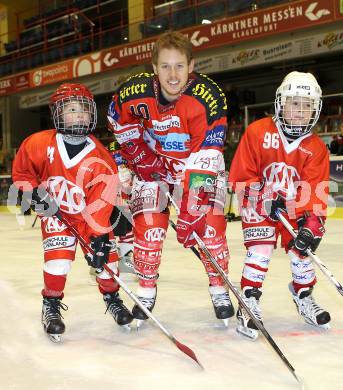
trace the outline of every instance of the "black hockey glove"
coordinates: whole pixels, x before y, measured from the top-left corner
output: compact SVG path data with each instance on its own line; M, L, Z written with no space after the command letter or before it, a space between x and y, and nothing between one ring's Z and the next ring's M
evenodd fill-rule
M311 249L314 253L318 247L325 231L324 225L322 219L312 213L306 214L298 219L297 222L299 230L297 235L294 239L289 242L289 247L294 249L303 257L307 257L307 249Z
M90 245L95 254L86 254L85 257L87 261L88 265L96 269L101 269L106 262L107 264L109 257L109 253L112 246L111 242L109 240L109 233L103 235L95 237L91 237L91 241Z
M279 219L275 211L279 210L286 211L285 199L278 195L276 199L267 200L265 203L265 207L266 211L268 214L268 218L276 223Z
M58 206L54 200L45 189L37 187L30 192L24 192L23 197L29 202L31 209L39 215L46 217L50 217L55 215L59 210Z

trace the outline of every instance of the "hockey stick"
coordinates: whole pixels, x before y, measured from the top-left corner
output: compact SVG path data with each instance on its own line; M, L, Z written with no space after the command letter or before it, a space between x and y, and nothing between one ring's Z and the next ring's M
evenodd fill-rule
M32 228L34 228L38 218L38 214L37 213L33 223L32 224Z
M176 346L178 349L188 356L193 360L203 369L203 367L197 358L194 352L188 347L177 340L156 318L139 300L122 280L104 263L103 267L107 272L120 286L135 303L162 331ZM68 229L80 243L84 249L91 254L94 254L93 250L70 222L58 211L55 215L62 223L66 225Z
M302 389L306 389L304 383L300 377L296 373L294 368L285 356L273 339L264 326L261 321L258 320L244 301L241 296L239 292L225 273L199 236L193 231L193 236L197 242L198 246L220 275L225 283L229 288L235 296L239 303L242 308L243 308L271 346L278 355L300 385ZM166 195L169 199L173 205L176 211L178 215L180 211L176 203L168 191ZM192 246L191 249L196 256L201 260L200 253ZM169 223L176 232L176 227L175 223L171 220L169 220Z
M343 286L336 280L331 272L327 268L325 264L323 264L319 257L309 249L307 249L306 253L317 266L330 281L333 285L334 284L339 293L343 296ZM298 235L293 227L283 215L281 210L279 208L276 212L276 214L280 221L285 227L292 236L294 238Z

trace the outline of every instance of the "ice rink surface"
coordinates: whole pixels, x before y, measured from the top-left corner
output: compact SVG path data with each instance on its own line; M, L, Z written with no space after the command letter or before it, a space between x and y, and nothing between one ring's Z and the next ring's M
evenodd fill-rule
M158 285L158 298L154 313L163 325L181 342L192 348L205 368L202 372L193 361L181 352L150 320L138 331L127 332L118 327L109 314L104 315L105 306L97 287L89 285L88 268L79 250L68 279L64 302L70 309L63 313L67 329L61 344L53 344L44 333L40 323L42 276L42 250L39 227L31 228L34 217L26 217L25 225L20 228L15 215L0 213L1 246L0 313L0 390L94 390L98 389L125 390L213 390L226 389L239 390L298 389L298 385L288 369L262 336L254 343L235 333L236 320L232 318L228 329L215 318L207 287L208 281L201 263L189 250L184 249L177 242L171 228L165 243ZM318 303L330 312L332 328L328 331L322 331L304 323L297 313L287 286L290 280L289 258L280 250L276 250L264 285L261 303L265 327L310 390L343 389L343 298L317 268L318 283L314 295ZM343 220L328 220L326 234L317 253L339 281L343 282ZM233 282L238 285L244 256L240 221L228 224L227 234L231 255L230 275ZM122 277L134 292L137 284L133 275L122 273ZM122 290L121 294L128 306L132 308L132 302ZM236 300L232 298L236 308Z

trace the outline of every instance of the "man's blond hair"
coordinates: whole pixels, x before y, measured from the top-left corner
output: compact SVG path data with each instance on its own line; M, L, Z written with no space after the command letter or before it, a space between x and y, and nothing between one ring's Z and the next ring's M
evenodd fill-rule
M189 40L186 36L179 32L173 31L169 31L160 36L160 37L155 43L152 53L152 63L157 66L158 56L162 49L175 49L186 55L188 64L190 63L193 58L192 46Z

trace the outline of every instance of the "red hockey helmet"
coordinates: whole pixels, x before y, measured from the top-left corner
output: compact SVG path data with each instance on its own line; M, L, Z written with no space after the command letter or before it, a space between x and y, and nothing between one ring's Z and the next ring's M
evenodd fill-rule
M97 118L97 114L96 105L92 94L87 87L81 84L73 83L65 83L60 86L57 89L50 99L50 107L52 114L55 127L58 132L75 136L84 136L89 134L95 129Z

